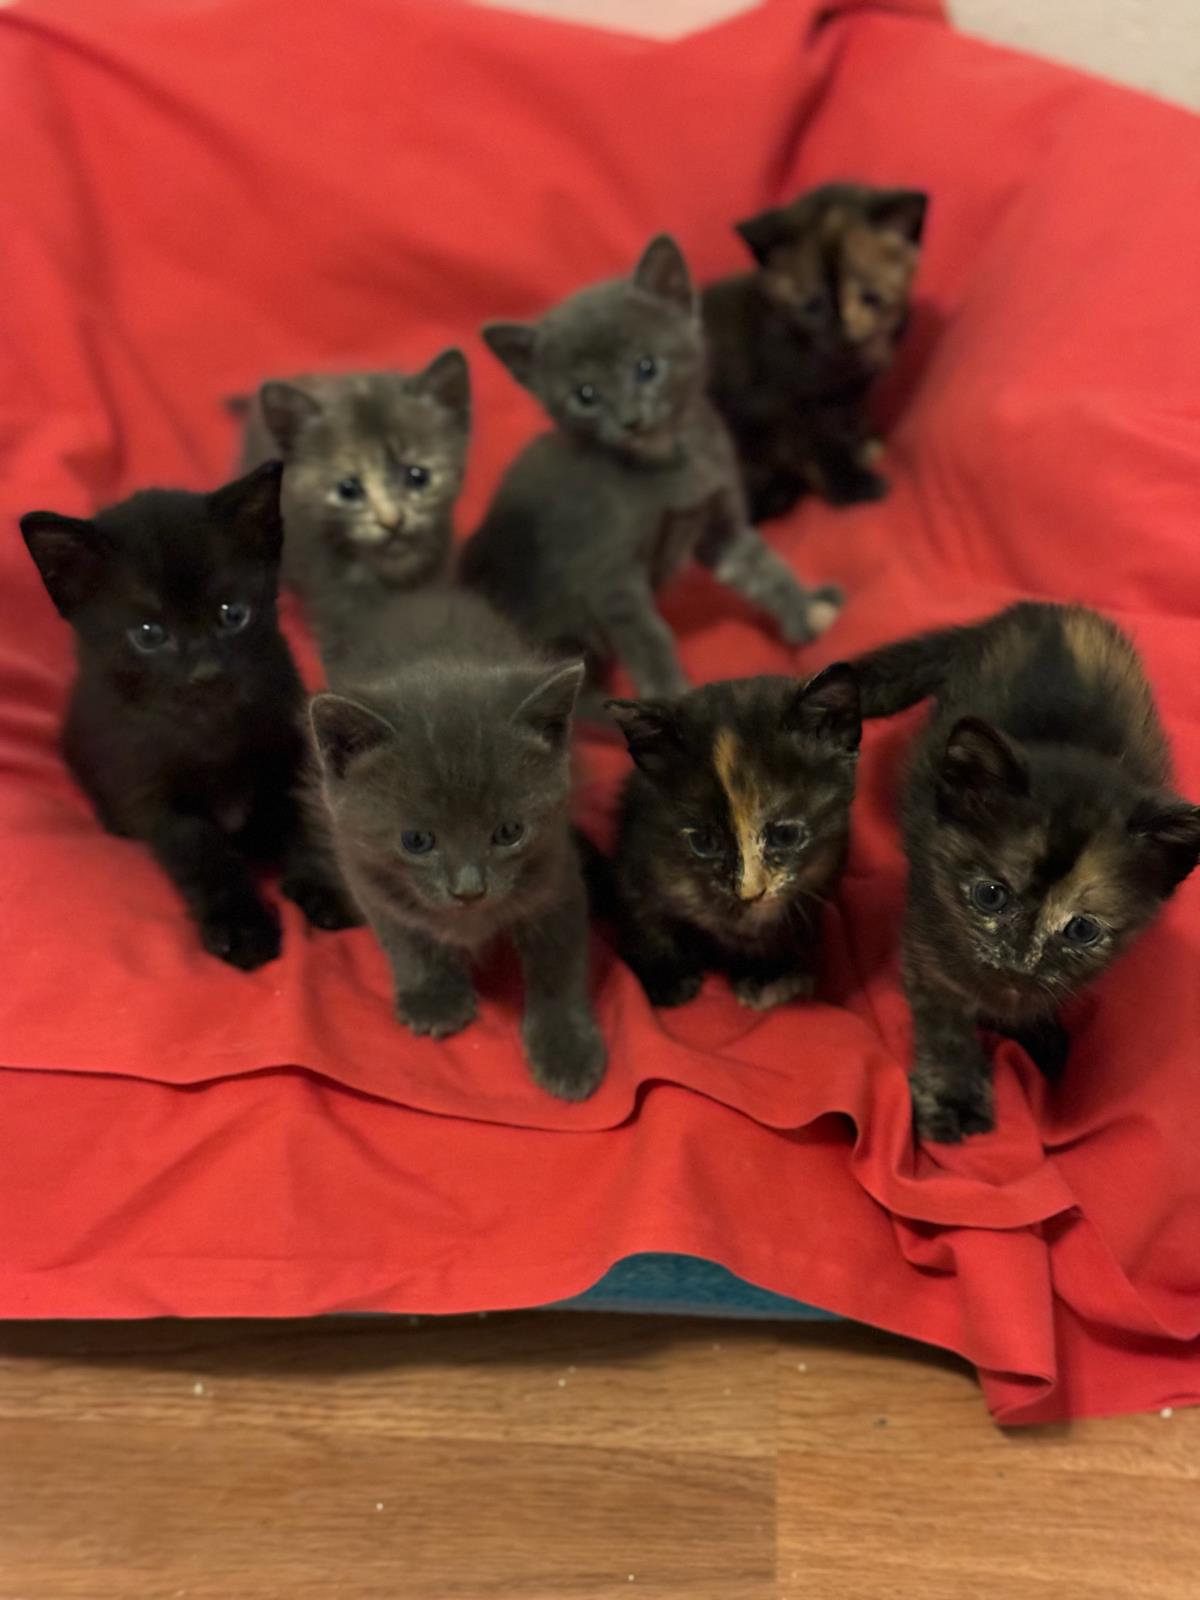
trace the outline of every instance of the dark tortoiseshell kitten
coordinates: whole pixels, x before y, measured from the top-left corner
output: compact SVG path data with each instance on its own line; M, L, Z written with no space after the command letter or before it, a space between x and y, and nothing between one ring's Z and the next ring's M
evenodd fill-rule
M844 868L861 730L857 686L851 669L838 663L803 684L775 676L711 683L673 701L610 701L637 766L623 793L612 879L621 952L656 1005L678 1005L695 995L707 970L725 972L742 1004L761 1010L813 992L820 911Z
M285 533L283 574L304 600L318 637L354 629L365 607L392 590L411 588L445 574L452 543L454 506L462 484L470 427L469 373L463 352L449 348L414 376L393 372L309 376L265 382L249 409L244 450L246 466L277 455L286 461L281 500Z
M811 191L788 206L767 210L737 226L759 265L757 271L713 283L702 298L711 356L711 394L736 443L752 518L756 522L785 514L808 489L837 505L880 498L888 483L873 467L880 447L872 435L865 404L873 381L891 360L906 319L912 277L916 269L927 200L923 193L835 182Z
M294 791L304 757L302 688L276 621L276 592L281 541L278 461L208 495L151 488L86 520L38 510L21 518L22 533L54 603L75 631L78 666L62 738L67 761L109 832L146 843L185 899L207 951L249 971L279 954L279 919L257 894L250 863L256 857L282 861L282 889L318 926L337 927L351 919L327 864L305 829Z
M917 1133L946 1143L993 1128L992 1075L975 1027L980 1021L1021 1040L1048 1071L1063 1065L1066 1040L1056 1021L1059 1004L1106 969L1194 868L1200 855L1200 809L1173 794L1167 744L1138 655L1127 637L1110 621L1085 608L1025 602L975 626L943 631L882 648L858 662L865 716L891 715L933 694L935 710L917 744L904 808L909 890L904 937L904 978L916 1032L911 1082Z
M655 593L694 556L721 581L774 618L787 641L808 641L834 619L840 597L835 589L806 590L747 520L732 444L705 391L705 350L697 297L686 263L675 240L661 235L648 246L630 278L594 285L571 296L534 324L492 324L483 331L490 348L545 407L556 427L533 441L510 467L482 524L465 548L461 575L514 619L529 636L561 651L584 655L595 678L618 657L641 695L674 694L687 688L670 629L655 607Z

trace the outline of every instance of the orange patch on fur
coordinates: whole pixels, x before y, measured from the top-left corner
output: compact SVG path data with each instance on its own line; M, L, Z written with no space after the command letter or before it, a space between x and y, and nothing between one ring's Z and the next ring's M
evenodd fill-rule
M762 854L762 800L752 772L745 761L742 748L734 731L723 727L716 734L713 749L714 769L728 799L732 824L738 843L740 863L739 876L739 896L745 900L759 899L769 887L770 874Z

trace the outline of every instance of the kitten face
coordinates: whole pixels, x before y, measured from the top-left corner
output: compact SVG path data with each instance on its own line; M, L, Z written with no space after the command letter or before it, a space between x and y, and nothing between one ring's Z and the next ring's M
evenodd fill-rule
M317 538L346 562L397 586L415 582L441 567L447 555L451 515L463 478L470 419L468 370L462 352L448 349L420 374L359 374L263 384L259 399L263 416L286 461L282 499L283 517L290 536Z
M279 509L280 462L270 462L212 494L147 489L87 520L38 511L21 518L23 536L55 604L76 632L90 665L139 707L191 714L206 706L221 707L240 692L257 649L277 641L275 610L278 567L282 536Z
M827 185L787 207L766 211L738 226L760 264L763 289L788 322L818 351L830 354L849 347L867 371L878 371L889 362L907 314L911 282L917 266L927 198L918 191L879 190L853 185Z
M414 676L399 696L389 696L389 715L337 694L317 695L312 708L313 735L323 771L323 791L339 851L352 876L372 898L406 921L417 922L440 940L473 949L529 908L557 870L566 841L569 721L584 669L575 663L552 670L516 668L489 671L447 664L437 675Z
M649 245L630 279L588 287L567 299L534 325L499 323L484 328L485 340L514 376L538 398L554 422L565 431L636 461L669 461L677 453L679 425L704 388L704 349L696 295L684 258L673 240L662 235Z
M610 702L634 758L653 790L661 852L658 884L679 914L716 933L748 935L784 920L793 908L818 904L841 867L846 846L861 725L856 684L849 668L839 663L802 685L780 678L759 678L707 685L673 702Z
M1105 757L1049 748L1030 753L979 719L965 718L950 733L939 776L939 823L929 863L944 937L973 959L993 1013L1047 1009L1099 974L1151 918L1200 856L1200 810L1165 794L1146 791L1124 777L1117 763Z

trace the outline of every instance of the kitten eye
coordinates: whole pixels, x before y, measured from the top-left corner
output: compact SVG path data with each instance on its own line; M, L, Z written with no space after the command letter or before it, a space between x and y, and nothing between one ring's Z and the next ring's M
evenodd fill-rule
M644 356L636 363L635 372L637 380L642 383L650 382L658 375L659 369L658 363L653 357Z
M360 501L365 494L361 480L355 476L348 476L337 483L335 491L339 499L349 503Z
M594 385L585 382L575 390L575 398L583 407L590 407L595 405L598 399L598 392Z
M859 292L860 303L865 307L872 309L881 309L883 305L882 296L876 291L870 288L860 287Z
M769 848L784 850L795 848L804 841L807 831L803 824L796 822L780 822L767 825L763 834L764 841Z
M1000 911L1009 901L1009 891L1003 884L990 880L980 880L971 885L970 898L975 908L985 913L991 914Z
M420 830L406 830L399 835L401 844L406 853L417 856L427 854L433 849L435 842L434 834Z
M415 489L422 489L428 485L430 478L429 470L423 466L414 464L405 467L405 480L408 487Z
M1093 945L1098 942L1103 933L1102 925L1093 917L1085 915L1076 915L1071 918L1062 930L1062 937L1069 943L1081 948Z
M514 845L525 835L525 825L518 821L506 821L498 825L493 832L492 839L494 844L506 847Z
M157 622L143 622L128 630L128 638L137 650L146 654L152 654L163 648L170 636L165 628Z
M219 610L219 625L222 631L233 633L243 630L249 623L252 614L250 605L240 601L221 603Z
M684 836L694 854L702 859L711 858L719 854L721 850L721 842L716 830L708 828L684 829Z
M824 295L812 295L800 303L799 309L802 314L808 317L814 318L818 316L824 311L825 305Z

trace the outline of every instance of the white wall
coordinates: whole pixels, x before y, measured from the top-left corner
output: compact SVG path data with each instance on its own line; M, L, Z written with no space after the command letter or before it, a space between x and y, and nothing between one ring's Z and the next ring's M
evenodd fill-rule
M950 13L961 29L994 41L1065 61L1200 109L1200 0L948 0ZM485 0L518 9L611 26L623 30L671 37L744 8L747 0Z

